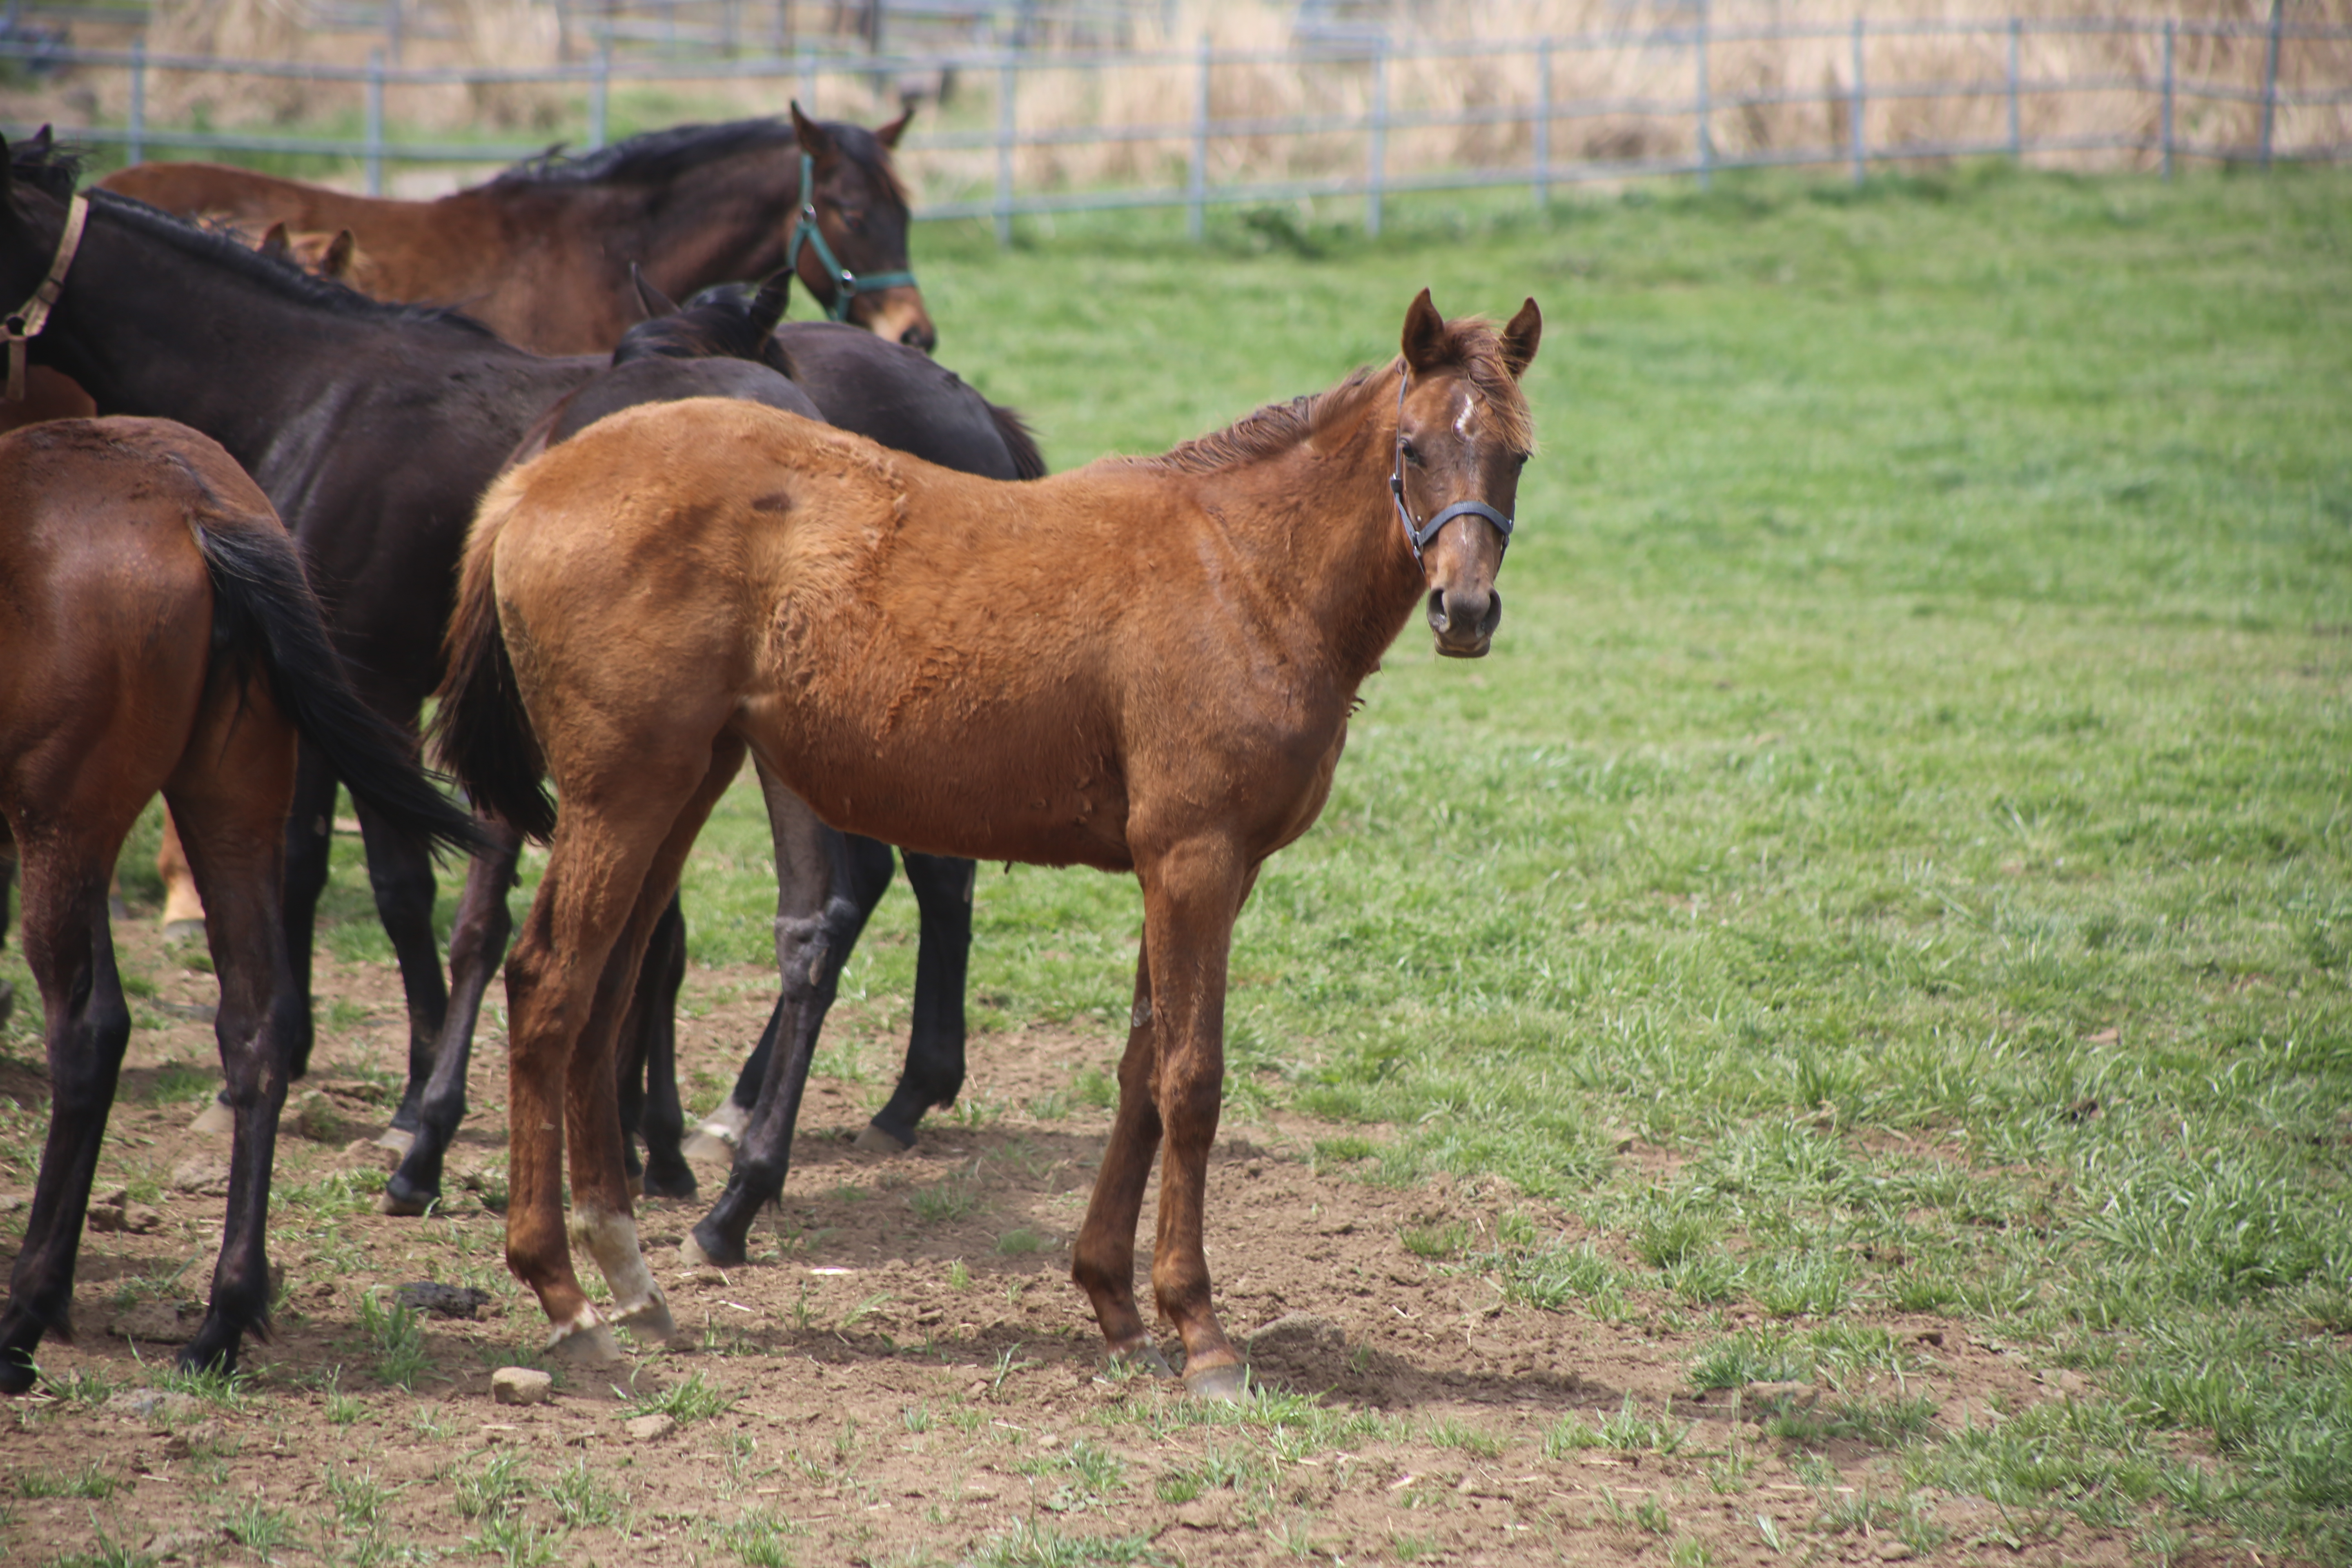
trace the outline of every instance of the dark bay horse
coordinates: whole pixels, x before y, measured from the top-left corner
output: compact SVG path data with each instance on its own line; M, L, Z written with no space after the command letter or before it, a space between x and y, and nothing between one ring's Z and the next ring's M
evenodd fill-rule
M620 1152L611 1051L621 1004L696 835L748 752L828 824L932 852L1135 872L1146 910L1116 1122L1073 1260L1113 1357L1162 1368L1134 1299L1134 1237L1151 1163L1166 1141L1151 1276L1158 1308L1181 1336L1195 1394L1236 1397L1242 1367L1214 1313L1202 1237L1207 1157L1220 1115L1223 997L1232 926L1265 858L1310 826L1327 796L1357 689L1421 602L1442 653L1484 655L1501 612L1494 586L1533 428L1518 378L1537 353L1541 318L1531 299L1507 327L1441 318L1424 290L1405 314L1400 359L1153 458L1111 460L1015 487L932 468L784 412L740 402L696 400L619 413L505 478L487 495L468 542L442 698L443 752L478 801L552 848L508 973L510 1067L509 1260L552 1321L555 1353L604 1361L618 1348L575 1277L561 1210L566 1140L576 1226L614 1291L612 1319L667 1339L672 1319L638 1248ZM711 1255L748 1198L742 1165L686 1250ZM780 965L808 963L816 910L777 921ZM754 1122L778 1116L806 1064L776 1062L761 1093ZM808 851L778 827L780 862Z
M636 318L629 307L631 263L671 297L795 266L803 286L838 319L929 352L938 336L909 269L908 196L888 159L907 119L875 129L807 120L793 104L789 121L770 118L651 132L579 157L543 157L434 202L406 202L357 196L227 166L197 163L140 163L108 175L102 186L184 216L219 217L259 230L275 222L299 233L351 230L365 260L364 287L381 299L459 307L512 342L547 354L605 353ZM806 217L822 243L795 237Z
M651 317L625 336L609 368L555 403L519 444L514 460L522 462L623 408L698 396L741 398L835 422L940 466L1006 480L1041 477L1045 463L1020 416L982 399L951 373L908 348L878 343L867 333L835 324L779 324L791 277L781 273L758 291L728 286L706 291L682 310L649 285L643 290ZM916 991L907 1058L895 1091L859 1139L896 1150L910 1146L922 1114L955 1100L964 1077L964 979L970 942L973 866L968 860L908 853L906 871L922 912ZM418 1111L399 1167L386 1182L386 1212L421 1215L439 1194L444 1154L463 1114L473 1017L510 933L505 904L520 841L493 824L500 850L474 860L451 940L454 1002L428 1080L409 1089ZM691 1196L698 1184L681 1150L683 1122L675 1078L675 1005L687 959L684 915L674 897L658 924L622 1035L622 1126L646 1140L645 1189L650 1195ZM824 888L791 894L824 910L827 962L793 973L721 1116L733 1131L746 1123L780 1028L791 1021L816 1032L835 994L840 969L893 874L891 847L868 838L845 841L809 821L825 854L799 875L826 879ZM806 808L787 795L770 809L806 817ZM788 1156L790 1122L780 1130Z
M404 734L363 704L344 679L294 549L264 496L217 443L168 420L55 420L0 439L0 841L13 837L24 859L24 945L45 1006L52 1115L28 1224L0 1321L0 1390L21 1393L34 1382L33 1352L45 1331L69 1338L74 1270L92 1178L131 1026L109 933L107 885L125 833L159 789L178 816L185 851L211 910L208 937L221 991L215 1026L236 1121L231 1191L208 1311L182 1363L234 1366L243 1332L267 1326L265 1228L275 1138L298 1009L279 910L286 816L293 795L298 737L320 752L378 817L429 842L472 847L472 821L425 782Z

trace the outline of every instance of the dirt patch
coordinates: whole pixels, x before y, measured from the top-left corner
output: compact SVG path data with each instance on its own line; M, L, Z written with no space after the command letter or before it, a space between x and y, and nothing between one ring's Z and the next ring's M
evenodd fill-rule
M310 1079L326 1142L289 1134L281 1146L271 1258L286 1273L272 1341L247 1348L248 1383L234 1401L172 1391L162 1374L205 1292L222 1209L213 1166L226 1148L188 1130L211 1073L210 979L167 955L142 923L118 925L124 972L146 985L97 1187L157 1211L158 1224L84 1237L73 1342L43 1349L53 1393L0 1406L0 1555L21 1563L114 1544L171 1561L378 1560L411 1547L529 1562L1257 1562L1290 1557L1454 1563L1971 1561L1998 1540L2005 1561L2123 1563L2130 1541L1909 1490L1887 1448L1840 1434L1828 1411L1899 1392L1891 1378L1733 1395L1694 1389L1694 1358L1754 1318L1680 1310L1662 1292L1611 1320L1515 1302L1471 1259L1506 1221L1582 1239L1578 1224L1491 1183L1441 1183L1404 1192L1363 1184L1312 1152L1342 1130L1287 1116L1228 1123L1212 1168L1209 1252L1224 1318L1275 1399L1207 1421L1170 1385L1104 1380L1097 1336L1066 1268L1109 1121L1095 1089L1118 1042L1046 1026L977 1037L967 1099L901 1157L862 1154L849 1142L888 1087L902 1043L868 1021L908 1013L903 996L838 1015L810 1090L786 1200L756 1231L749 1268L681 1270L674 1252L703 1203L646 1201L639 1224L688 1340L604 1380L561 1377L548 1404L494 1403L492 1373L532 1359L545 1326L502 1266L504 1061L496 1028L487 1029L445 1211L425 1220L383 1218L365 1207L385 1161L366 1141L383 1128L406 1043L392 968L319 958L320 1041ZM1950 1427L2072 1394L2058 1374L1935 1318L1874 1318L1909 1348L1899 1390ZM679 1050L694 1103L716 1100L767 1013L769 977L747 968L691 973ZM424 1280L488 1292L478 1319L393 1313L397 1288ZM0 1062L0 1099L43 1108L47 1081L22 1053ZM1663 1439L1585 1440L1612 1418L1647 1423ZM1419 1256L1406 1239L1451 1231L1455 1258ZM0 1215L0 1250L13 1258L24 1225L21 1209ZM1622 1237L1589 1238L1630 1267ZM725 1172L700 1167L706 1203Z

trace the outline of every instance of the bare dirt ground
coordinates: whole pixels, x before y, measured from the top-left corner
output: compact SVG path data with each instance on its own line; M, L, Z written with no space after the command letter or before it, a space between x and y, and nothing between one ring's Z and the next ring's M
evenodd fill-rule
M644 1202L639 1222L686 1338L609 1379L560 1378L552 1403L519 1408L492 1402L492 1372L531 1360L544 1324L501 1262L504 1063L494 1026L480 1053L446 1212L424 1220L380 1217L349 1194L372 1193L404 1037L392 969L320 959L321 1036L305 1135L290 1130L279 1148L271 1257L286 1272L271 1342L248 1347L241 1397L173 1394L163 1373L206 1287L222 1205L195 1163L227 1151L187 1128L210 1072L209 978L167 954L145 921L117 922L125 973L147 982L97 1187L152 1207L152 1230L84 1237L73 1343L44 1346L51 1393L0 1405L0 1560L118 1562L391 1561L411 1552L556 1563L1370 1563L2126 1562L2130 1542L1947 1498L1899 1518L1908 1489L1889 1449L1772 1433L1766 1415L1864 1390L1781 1389L1776 1401L1693 1391L1693 1355L1746 1319L1679 1313L1663 1291L1623 1321L1510 1303L1486 1276L1408 1250L1403 1237L1458 1223L1475 1252L1508 1212L1579 1239L1580 1225L1492 1184L1376 1188L1314 1158L1315 1139L1381 1131L1229 1117L1211 1175L1211 1252L1221 1310L1276 1399L1208 1424L1172 1384L1102 1381L1097 1334L1066 1269L1109 1117L1082 1075L1113 1064L1117 1041L1041 1026L975 1037L966 1100L902 1157L861 1154L848 1142L888 1085L903 1042L871 1021L907 1014L904 997L839 1011L805 1110L788 1196L741 1270L678 1269L674 1248L701 1208L693 1201ZM1901 1392L1930 1398L1946 1426L2065 1394L2063 1380L1943 1319L1878 1318L1917 1350ZM749 969L693 972L679 1045L691 1101L714 1100L766 1012L770 977ZM426 1318L404 1371L390 1291L428 1279L488 1289L479 1321ZM1628 1409L1677 1439L1672 1452L1562 1442ZM47 1091L21 1037L0 1069L0 1097L37 1113ZM633 1436L626 1424L666 1400L675 1423ZM0 1214L0 1253L13 1258L24 1220ZM699 1168L707 1202L725 1173Z

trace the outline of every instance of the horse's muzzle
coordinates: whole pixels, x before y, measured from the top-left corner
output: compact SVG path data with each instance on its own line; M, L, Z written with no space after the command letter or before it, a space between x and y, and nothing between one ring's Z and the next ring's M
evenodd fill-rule
M1436 651L1444 657L1470 658L1483 658L1490 651L1493 636L1502 616L1502 601L1499 593L1490 589L1483 594L1457 589L1433 588L1427 597L1426 618L1435 638Z

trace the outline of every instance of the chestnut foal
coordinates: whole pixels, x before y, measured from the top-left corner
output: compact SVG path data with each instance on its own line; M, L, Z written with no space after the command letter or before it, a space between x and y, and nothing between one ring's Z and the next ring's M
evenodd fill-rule
M1151 1160L1166 1140L1151 1284L1196 1395L1237 1397L1243 1366L1214 1313L1202 1242L1206 1163L1221 1113L1223 1000L1232 927L1264 859L1310 826L1327 797L1355 692L1422 601L1442 654L1484 655L1501 612L1495 587L1533 426L1518 379L1538 351L1541 318L1531 299L1507 327L1442 318L1423 290L1405 314L1400 359L1172 450L1013 486L936 468L778 409L699 398L617 414L503 479L486 496L467 548L442 698L443 753L477 801L552 847L546 873L508 968L511 1076L509 1260L553 1321L551 1351L594 1361L619 1352L577 1281L561 1218L563 1142L569 1136L576 1229L613 1287L614 1320L667 1339L671 1314L638 1249L620 1149L611 1047L646 939L704 820L749 753L829 825L930 852L1136 872L1146 908L1118 1114L1073 1262L1113 1356L1164 1371L1134 1298L1134 1237ZM686 1253L729 1254L783 1175L741 1163ZM753 1127L795 1110L810 1041L789 1032L760 1094ZM779 963L789 972L822 957L816 910L778 917ZM540 785L542 765L562 795L558 816ZM780 859L805 849L779 831Z

